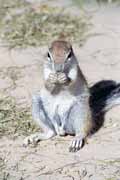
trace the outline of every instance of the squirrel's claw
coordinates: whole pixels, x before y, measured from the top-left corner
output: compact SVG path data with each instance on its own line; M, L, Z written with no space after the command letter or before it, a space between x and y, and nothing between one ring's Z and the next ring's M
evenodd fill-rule
M73 139L69 148L69 152L76 152L82 148L84 144L84 139L79 137L76 137L74 140Z

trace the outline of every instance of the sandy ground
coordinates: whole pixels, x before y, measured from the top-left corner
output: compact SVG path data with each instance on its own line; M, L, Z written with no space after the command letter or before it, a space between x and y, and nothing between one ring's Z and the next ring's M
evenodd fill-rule
M106 120L104 126L93 136L88 140L88 144L85 145L83 149L76 153L69 153L68 151L69 143L72 137L56 137L51 140L41 142L36 146L30 146L25 149L22 145L24 137L23 136L19 136L13 139L9 137L3 136L0 140L0 158L1 164L0 180L62 180L60 179L69 180L120 180L120 118L119 120L120 112L120 105L107 113L105 118ZM107 79L112 79L120 82L120 24L119 15L120 17L120 8L110 6L98 8L97 10L86 12L92 15L91 18L93 25L88 33L88 39L82 48L78 44L74 44L73 47L82 69L90 85L100 80ZM41 71L44 58L43 56L46 51L47 47L34 48L30 48L23 50L13 50L9 51L1 46L0 51L0 70L13 68L12 70L16 69L19 71L19 75L16 81L16 88L11 88L13 82L10 76L0 77L0 85L1 91L7 90L8 95L15 97L18 103L24 106L31 103L31 96L33 92L39 89L42 85L42 75Z

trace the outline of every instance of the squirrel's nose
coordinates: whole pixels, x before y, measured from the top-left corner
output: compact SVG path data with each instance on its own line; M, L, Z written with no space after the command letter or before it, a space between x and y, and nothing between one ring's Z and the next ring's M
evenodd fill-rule
M57 64L59 63L55 64L55 71L58 72L62 72L64 68L64 65L62 64Z

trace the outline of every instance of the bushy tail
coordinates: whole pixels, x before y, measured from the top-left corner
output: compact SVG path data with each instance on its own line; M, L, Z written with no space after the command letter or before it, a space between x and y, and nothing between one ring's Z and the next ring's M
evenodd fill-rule
M108 80L104 80L106 81L101 81L92 86L90 89L91 96L90 97L90 106L92 111L94 115L98 116L98 115L106 112L113 107L117 105L120 105L120 84L118 84L114 81Z

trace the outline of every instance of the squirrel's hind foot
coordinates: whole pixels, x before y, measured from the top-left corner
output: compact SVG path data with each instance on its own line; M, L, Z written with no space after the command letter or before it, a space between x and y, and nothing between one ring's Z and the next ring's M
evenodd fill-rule
M75 137L72 141L69 148L69 152L76 152L80 150L84 145L85 140L84 139L84 138L79 137Z

